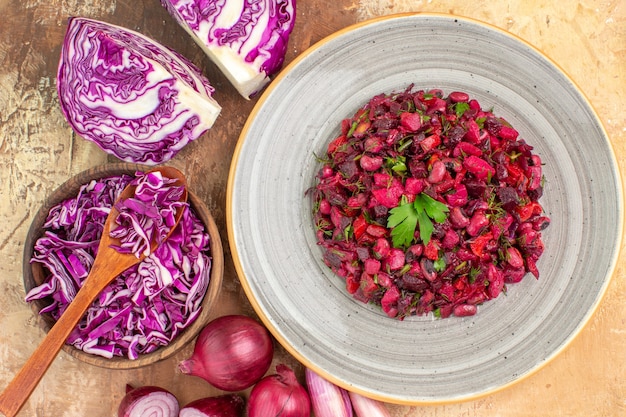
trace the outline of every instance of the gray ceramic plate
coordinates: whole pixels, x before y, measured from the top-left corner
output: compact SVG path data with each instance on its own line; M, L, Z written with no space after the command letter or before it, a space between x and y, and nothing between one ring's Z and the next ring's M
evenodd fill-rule
M341 386L391 403L424 404L466 400L502 389L537 370L570 343L597 308L614 269L622 228L622 193L615 158L603 127L586 99L568 77L532 46L500 30L474 21L443 15L398 15L370 21L340 31L311 48L286 68L259 100L242 133L231 168L228 193L229 239L240 280L255 310L280 343L301 362ZM319 167L314 154L323 154L328 142L338 134L340 123L376 94L404 89L412 82L417 87L465 91L514 125L542 158L547 181L542 203L553 222L543 235L546 250L539 263L541 279L528 278L508 288L507 294L480 306L477 316L438 320L431 317L412 317L399 322L388 318L378 309L355 301L345 292L343 282L321 263L321 249L316 246L310 201L305 196Z

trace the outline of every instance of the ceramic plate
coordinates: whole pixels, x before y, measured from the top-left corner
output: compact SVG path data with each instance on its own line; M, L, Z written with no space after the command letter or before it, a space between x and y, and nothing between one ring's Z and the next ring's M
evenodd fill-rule
M614 155L606 134L590 104L567 76L532 46L503 31L475 21L444 15L411 14L382 18L355 25L324 39L289 65L261 97L242 132L231 167L228 194L229 238L235 264L245 291L257 313L278 340L298 360L340 386L388 402L404 404L427 404L468 400L506 387L535 371L557 355L576 336L598 306L613 271L622 230L622 193ZM340 123L378 93L402 90L413 83L416 88L465 91L516 127L544 161L545 187L541 202L553 223L542 233L546 250L539 263L540 280L528 277L518 284L509 285L507 293L479 307L477 316L462 318L411 317L401 321L387 318L379 309L351 299L340 280L321 262L322 252L316 245L310 201L304 196L320 166L314 155L322 155L329 141L338 135Z

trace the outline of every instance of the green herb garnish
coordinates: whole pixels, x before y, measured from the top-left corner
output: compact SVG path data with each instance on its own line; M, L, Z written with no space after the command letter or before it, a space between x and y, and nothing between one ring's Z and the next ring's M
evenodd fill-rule
M408 203L407 199L403 195L400 205L390 210L390 215L387 221L387 227L392 229L391 233L393 245L397 248L402 247L409 246L413 241L416 228L419 224L420 237L424 244L428 244L432 235L434 228L431 219L439 223L444 222L447 216L449 210L447 206L424 193L417 195L413 203Z
M446 264L445 259L441 258L440 258L435 261L434 262L433 264L435 271L439 272L443 272L445 270L446 266Z
M402 155L398 155L394 157L386 157L385 160L386 167L397 173L401 174L406 172L407 168L406 161L406 157Z
M469 103L465 102L459 102L455 104L455 112L457 116L457 118L461 118L466 111L470 109Z

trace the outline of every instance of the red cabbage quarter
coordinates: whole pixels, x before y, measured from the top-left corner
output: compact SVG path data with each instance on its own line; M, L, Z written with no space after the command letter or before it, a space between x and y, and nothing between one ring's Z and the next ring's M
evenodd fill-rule
M295 0L264 0L258 1L242 0L238 1L216 0L161 0L162 4L172 16L192 37L208 56L222 71L243 97L247 99L262 89L283 64L289 37L295 22Z
M84 138L97 144L100 148L124 161L152 165L166 162L174 156L186 145L211 128L222 108L212 97L214 90L209 82L193 64L181 55L137 32L95 20L75 17L70 19L62 48L57 78L57 86L61 109L73 129Z
M210 238L203 224L186 202L185 209L180 223L167 240L141 262L118 276L97 298L69 337L67 343L85 352L106 357L123 356L133 359L167 345L183 330L193 323L201 311L201 304L209 284L211 267ZM26 301L49 299L53 302L39 313L49 313L56 321L73 299L89 272L94 260L107 215L124 188L134 179L130 176L123 175L93 181L81 187L77 195L58 204L51 209L44 225L45 233L36 243L31 261L41 263L46 275L45 281L27 293Z

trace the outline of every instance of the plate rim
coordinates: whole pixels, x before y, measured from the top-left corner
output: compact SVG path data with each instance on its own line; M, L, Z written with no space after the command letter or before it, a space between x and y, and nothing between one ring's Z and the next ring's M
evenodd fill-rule
M620 247L624 239L624 183L615 151L615 146L608 133L594 106L582 89L563 68L540 49L524 39L495 25L475 18L447 13L429 12L401 12L367 19L347 26L328 35L310 46L287 64L263 92L249 114L237 140L229 170L226 193L226 216L227 236L232 258L237 276L248 300L259 318L283 348L300 363L340 387L383 402L401 405L444 405L480 399L504 390L530 377L542 369L567 349L589 324L600 306L615 275L620 252ZM470 393L464 396L425 400L420 400L379 395L345 383L309 361L293 346L282 337L281 333L264 313L263 309L254 295L243 268L234 233L234 214L233 200L237 168L243 147L251 126L270 95L297 65L309 57L326 44L355 30L381 22L414 17L418 17L459 21L474 25L478 25L512 39L533 51L555 68L572 86L586 104L603 135L607 140L611 158L613 163L611 167L617 182L618 199L617 204L618 232L614 243L616 248L607 266L607 273L595 303L573 332L562 345L528 371L511 381L483 391Z

